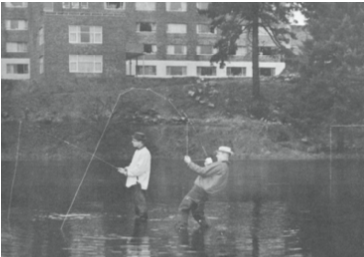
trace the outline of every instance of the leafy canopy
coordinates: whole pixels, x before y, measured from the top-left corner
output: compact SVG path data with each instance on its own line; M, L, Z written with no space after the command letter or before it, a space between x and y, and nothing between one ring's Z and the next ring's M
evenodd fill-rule
M241 35L246 34L248 42L251 44L252 42L251 38L253 30L260 28L266 31L278 48L284 49L284 43L287 43L289 39L287 36L288 35L294 38L294 34L290 31L289 26L284 26L285 24L289 24L295 10L299 9L301 5L298 3L287 3L277 2L273 3L259 2L211 2L207 10L202 10L199 12L211 19L211 26L214 28L218 28L221 32L221 36L215 44L215 48L217 48L219 52L212 56L211 62L220 62L221 67L223 67L228 59L231 52L235 52L237 48L237 41Z

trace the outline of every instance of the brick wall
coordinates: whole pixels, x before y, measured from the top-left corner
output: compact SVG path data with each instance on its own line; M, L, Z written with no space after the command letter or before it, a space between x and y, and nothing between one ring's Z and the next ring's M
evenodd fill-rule
M110 16L86 14L84 15L66 13L59 13L55 14L45 14L44 28L45 39L44 52L45 74L47 86L68 87L77 87L77 84L81 84L94 83L99 80L105 83L115 83L115 81L121 81L125 73L125 43L124 22L125 18L122 16ZM103 44L69 44L69 25L102 26ZM69 55L103 55L103 69L102 73L69 73Z

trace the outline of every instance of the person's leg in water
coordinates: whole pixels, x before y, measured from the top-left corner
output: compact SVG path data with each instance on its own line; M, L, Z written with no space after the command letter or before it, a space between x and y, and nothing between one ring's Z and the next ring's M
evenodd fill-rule
M138 184L134 186L133 187L134 207L135 209L136 218L143 220L145 220L148 218L147 211L147 206L146 201L145 194L141 188L140 184Z
M205 202L208 200L206 196L198 202L194 202L192 206L191 211L193 217L196 221L199 224L200 228L205 229L209 227L209 226L206 220L204 213Z
M188 193L183 199L178 209L179 213L179 221L176 226L177 229L183 229L187 228L188 224L189 213L194 209L198 209L192 213L194 216L195 214L197 219L204 220L203 210L204 204L204 203L207 199L207 195L205 191L197 186L195 184L190 191ZM200 202L201 203L203 204L199 207L198 208Z
M179 213L179 220L177 224L176 225L176 229L179 230L183 230L187 229L188 225L188 221L189 215L193 202L189 195L187 194L183 199L178 209Z

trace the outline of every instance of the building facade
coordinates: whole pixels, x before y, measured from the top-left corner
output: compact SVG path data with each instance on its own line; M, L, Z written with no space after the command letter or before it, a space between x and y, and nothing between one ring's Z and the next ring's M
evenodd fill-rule
M210 28L208 19L198 14L198 10L207 8L208 3L182 2L62 2L27 3L2 3L2 79L29 79L48 84L105 83L120 81L126 76L169 78L186 76L219 78L228 77L252 77L252 68L250 47L244 34L238 42L238 49L222 69L216 64L210 64L210 58L215 52L213 46L219 36L219 32ZM278 76L284 69L285 65L280 56L274 53L275 46L268 36L261 32L260 37L261 50L260 61L261 76Z

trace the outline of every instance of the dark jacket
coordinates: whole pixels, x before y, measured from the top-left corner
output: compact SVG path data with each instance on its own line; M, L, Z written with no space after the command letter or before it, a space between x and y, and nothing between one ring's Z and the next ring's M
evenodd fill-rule
M195 184L203 189L209 194L213 194L218 192L225 188L228 180L229 169L228 162L215 162L205 167L201 167L193 162L188 163L189 168L199 174L199 175L195 181Z

